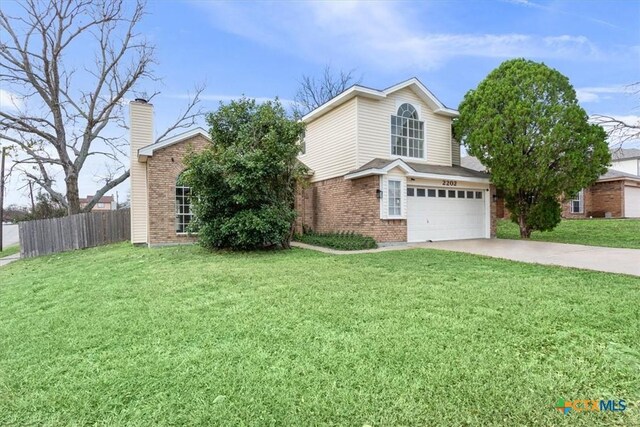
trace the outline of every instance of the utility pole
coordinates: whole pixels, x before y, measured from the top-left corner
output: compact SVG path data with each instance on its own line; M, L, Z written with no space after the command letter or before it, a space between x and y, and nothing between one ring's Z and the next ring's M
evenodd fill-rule
M31 212L34 213L35 211L35 204L33 194L33 182L30 180L28 180L29 191L31 204Z
M4 210L4 194L5 172L5 160L7 147L2 147L1 151L0 170L0 253L3 249L3 232Z

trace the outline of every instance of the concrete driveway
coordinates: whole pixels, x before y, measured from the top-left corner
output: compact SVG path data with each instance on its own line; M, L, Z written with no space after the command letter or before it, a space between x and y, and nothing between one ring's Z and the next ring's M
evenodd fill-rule
M14 245L19 243L19 239L18 226L17 224L13 224L9 225L2 225L3 231L3 249Z
M618 273L640 276L640 249L624 249L544 242L497 239L476 239L470 240L434 242L414 244L412 246L469 253L530 263L564 266L605 272Z

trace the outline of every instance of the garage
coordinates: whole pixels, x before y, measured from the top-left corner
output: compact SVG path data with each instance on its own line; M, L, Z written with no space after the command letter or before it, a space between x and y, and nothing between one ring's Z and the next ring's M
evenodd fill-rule
M634 187L626 186L624 196L625 204L625 208L624 212L626 217L631 218L636 218L640 217L640 187Z
M409 242L487 238L487 211L485 199L489 193L482 189L466 189L458 188L454 189L430 187L407 187L407 237Z

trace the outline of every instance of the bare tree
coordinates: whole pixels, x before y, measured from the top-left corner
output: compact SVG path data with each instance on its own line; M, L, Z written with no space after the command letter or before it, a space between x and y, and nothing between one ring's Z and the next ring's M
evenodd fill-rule
M592 115L592 120L603 127L608 132L609 140L618 148L622 148L625 143L633 141L640 141L640 120L634 123L622 120L618 118L611 116L595 114L596 115ZM640 82L636 82L628 86L631 94L640 98Z
M330 66L326 66L323 71L322 75L318 77L304 75L299 83L299 88L295 96L294 113L297 117L301 117L338 95L351 86L360 83L362 78L354 78L354 69L347 72L341 70L335 75Z
M154 47L135 31L144 15L144 1L128 2L121 0L24 0L20 16L10 16L0 9L0 82L5 90L10 90L20 102L0 111L0 138L11 142L18 147L19 154L14 160L13 168L20 167L26 177L36 183L71 214L80 212L78 184L79 176L88 159L93 156L102 158L109 165L106 176L101 177L102 186L83 210L88 211L108 191L128 178L129 171L123 158L127 157L126 123L124 117L128 97L136 97L135 92L142 81L156 81L151 68L154 62ZM161 137L175 129L191 126L202 113L197 107L203 87L199 87L183 113ZM65 195L55 190L56 174L64 174ZM88 58L91 63L84 63L77 58Z

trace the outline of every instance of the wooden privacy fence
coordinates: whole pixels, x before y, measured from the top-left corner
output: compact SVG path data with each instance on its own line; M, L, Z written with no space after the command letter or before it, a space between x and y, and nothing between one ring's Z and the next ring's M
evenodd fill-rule
M101 212L83 213L65 217L31 221L19 223L19 235L21 250L21 257L33 257L48 254L102 245L129 240L130 236L130 209L124 209Z

